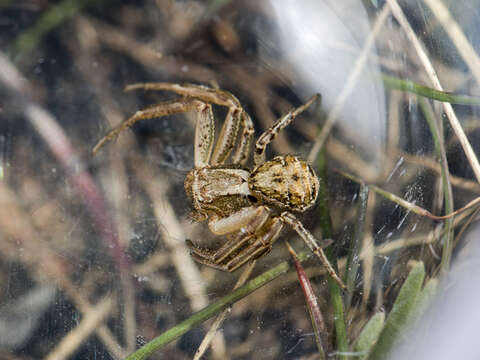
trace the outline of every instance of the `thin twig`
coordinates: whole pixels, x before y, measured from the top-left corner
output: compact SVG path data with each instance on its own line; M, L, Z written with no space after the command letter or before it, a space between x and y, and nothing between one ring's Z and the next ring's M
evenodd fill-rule
M92 17L86 16L82 16L77 20L87 23L93 27L102 43L110 48L123 53L131 57L136 61L141 64L148 67L156 67L160 66L160 61L163 56L162 54L154 49L149 45L141 42L116 28Z
M402 152L398 152L398 155L403 158L408 162L430 169L440 174L441 174L441 167L437 162L430 158L425 157L421 157L409 154ZM453 186L457 187L457 188L477 193L480 193L480 184L476 182L460 177L450 174L450 180Z

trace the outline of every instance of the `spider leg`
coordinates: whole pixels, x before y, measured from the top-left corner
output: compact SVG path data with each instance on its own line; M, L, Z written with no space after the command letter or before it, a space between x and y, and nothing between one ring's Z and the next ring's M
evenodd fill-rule
M243 246L248 236L256 233L258 229L262 228L270 217L269 211L263 211L261 214L259 211L259 215L252 218L250 222L245 226L240 229L236 234L232 234L229 240L218 249L213 256L213 260L218 262L222 262L226 258L230 256Z
M201 166L208 163L212 151L214 132L214 124L211 106L199 100L191 98L182 98L177 100L167 101L159 104L139 111L116 127L109 131L92 149L92 153L96 154L100 148L108 142L113 140L122 132L130 127L137 122L142 120L165 116L183 112L197 111L197 120L195 140L195 147L196 151L195 158L195 164Z
M288 212L284 212L280 215L283 220L293 228L300 236L313 253L317 255L326 269L330 276L343 288L346 288L343 282L339 277L324 253L322 247L317 240L308 230L304 228L303 224L292 214ZM327 239L326 242L331 243Z
M211 259L213 253L205 249L202 249L195 246L190 240L186 240L186 244L189 248L191 257L196 261L207 266L220 270L224 271L228 271L228 269L226 269L224 265L220 265L216 263L212 260Z
M232 160L234 164L244 164L248 159L249 147L254 131L253 124L250 118L234 95L226 91L193 84L186 84L160 83L144 83L132 84L126 87L126 91L139 89L150 90L162 90L171 91L184 96L189 97L196 98L205 102L227 107L229 109L213 152L211 159L211 165L216 165L223 164L230 154L235 145L240 125L243 127L242 139Z
M212 216L209 222L209 226L212 232L218 235L231 234L229 238L219 249L214 252L196 247L191 241L188 242L191 252L203 258L203 264L206 261L213 263L221 263L225 258L229 256L239 248L243 246L245 241L247 241L249 236L253 235L257 229L262 227L266 223L269 218L269 212L267 207L254 207L252 206L241 210L225 218L220 218Z
M230 262L226 263L220 263L212 260L208 257L204 256L198 252L198 249L192 250L191 257L196 261L210 267L227 272L233 272L250 261L258 258L266 254L271 250L270 246L261 245L259 246L259 242L256 242L249 247L247 252L241 253L238 257L234 257ZM246 237L248 241L249 239L254 237L250 235Z
M217 250L215 252L212 258L214 262L221 263L226 260L230 257L234 256L235 252L244 247L246 243L251 241L254 236L255 235L251 233L246 233L240 232L230 237L230 239Z
M229 92L200 85L190 84L182 84L158 82L153 82L149 83L137 83L126 86L125 90L128 91L141 89L145 90L162 91L171 91L184 96L189 97L196 98L208 103L214 103L214 104L231 108L241 108L240 102L234 95Z
M249 206L251 207L246 207L226 217L220 217L216 215L212 215L208 223L209 228L214 234L221 235L232 233L239 231L250 233L254 233L256 229L262 226L268 219L270 215L269 209L265 206Z
M254 236L250 236L251 244L243 251L234 257L224 265L228 272L232 272L243 266L245 264L250 261L258 258L266 254L271 251L271 246L263 243L259 238Z
M242 116L243 109L236 107L230 107L226 116L214 149L211 160L211 165L215 166L224 163L230 154L235 145L235 140L237 139L240 123Z
M228 268L221 264L223 260L234 252L238 247L242 246L255 231L266 223L270 216L270 212L268 208L264 206L250 206L242 209L228 216L223 218L213 215L211 217L208 224L210 229L214 234L221 235L238 233L239 235L233 236L220 248L214 252L196 247L190 240L187 243L195 260L206 265L221 269L228 272Z
M294 120L296 116L297 116L304 111L313 104L316 100L320 98L320 94L315 94L304 104L297 108L290 111L284 115L279 119L267 130L259 137L257 141L255 146L254 161L254 168L265 162L265 151L266 147L269 143L273 141L277 134Z
M265 225L260 234L251 237L255 240L242 251L231 259L225 266L227 267L228 271L232 272L239 268L249 261L256 259L264 255L270 251L274 242L278 237L284 225L283 220L279 217L275 217Z
M245 165L248 160L249 155L250 151L250 146L253 136L254 132L254 128L253 123L249 115L244 111L242 113L242 123L243 131L240 138L240 142L237 148L235 153L232 158L232 163L235 164Z
M191 255L196 261L208 266L225 271L230 271L227 265L223 261L225 257L231 255L231 251L232 252L238 247L244 246L245 243L251 239L252 235L242 233L240 238L236 236L229 239L221 248L216 251L212 251L195 246L190 240L187 240L187 245L191 251ZM222 259L217 259L220 252L228 253L224 255L220 255Z
M212 152L215 133L215 125L213 113L211 105L202 102L197 108L197 118L195 131L194 154L194 166L198 168L208 166Z
M197 261L204 264L224 271L233 272L249 261L260 257L269 252L274 242L278 237L283 227L283 219L276 217L271 219L254 234L248 233L239 233L228 240L221 248L214 252L197 248L188 240L187 245L191 248L193 258Z

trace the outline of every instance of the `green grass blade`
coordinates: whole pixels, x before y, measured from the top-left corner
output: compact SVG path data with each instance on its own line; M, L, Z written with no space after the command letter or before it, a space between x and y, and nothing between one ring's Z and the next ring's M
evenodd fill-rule
M340 287L334 279L328 277L329 289L331 301L333 309L337 350L339 359L348 359L343 354L348 352L348 340L346 330L344 312L344 306ZM327 187L324 183L320 187L318 197L319 206L318 208L321 227L325 238L332 238L333 234L329 210L328 203L328 194ZM320 151L318 158L318 173L320 178L324 182L326 178L326 164L325 151ZM328 259L334 268L338 270L335 248L335 242L327 248L325 252Z
M438 285L438 279L430 279L426 284L420 294L418 295L415 306L412 312L411 317L414 322L421 318L432 302L436 294Z
M379 338L368 357L369 360L381 360L385 359L395 343L399 341L403 332L406 327L417 302L417 297L420 293L425 276L425 270L423 262L420 262L411 270L399 293Z
M413 93L424 97L443 102L447 102L452 104L467 105L480 105L480 98L468 95L455 94L439 91L416 83L410 80L398 78L390 75L382 74L382 78L383 82L388 88Z
M452 186L450 180L449 170L444 142L439 127L434 114L431 108L423 98L418 98L418 102L426 120L433 138L437 157L440 161L441 167L441 171L442 185L445 204L445 214L451 214L454 210L454 206ZM443 247L441 265L441 271L445 274L449 271L451 257L453 250L453 241L454 235L453 231L454 227L454 218L445 219L445 231L443 237Z
M365 354L359 358L363 359L367 356L369 351L376 342L384 326L385 318L385 312L378 312L372 317L364 327L359 335L355 341L353 346L353 350L357 353L362 353Z
M241 287L220 299L214 303L201 310L167 331L157 337L127 357L126 360L141 360L145 359L150 355L205 321L239 300L245 297L254 291L273 280L287 271L290 267L289 262L285 261L268 271L251 280ZM298 254L298 260L301 262L314 255L309 251L305 251Z

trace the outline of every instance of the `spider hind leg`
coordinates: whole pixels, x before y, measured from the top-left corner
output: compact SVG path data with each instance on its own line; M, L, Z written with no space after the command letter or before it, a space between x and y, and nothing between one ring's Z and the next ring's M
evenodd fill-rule
M228 272L232 272L239 268L249 261L259 258L268 253L271 249L273 244L278 237L283 227L283 220L279 217L274 217L255 230L255 233L243 232L239 232L234 234L230 234L228 241L216 251L211 251L196 247L190 240L187 243L195 260L205 265Z
M208 250L199 248L194 245L189 240L187 243L191 251L191 255L195 261L216 269L228 272L233 272L248 262L264 255L271 250L271 244L265 244L254 235L245 235L241 241L243 244L248 243L238 253L234 253L222 256L219 260L215 260L215 257L218 257L217 252L212 252Z
M295 230L309 248L321 261L329 275L339 284L341 288L346 289L345 285L337 274L335 270L327 258L322 248L332 241L329 239L324 240L320 243L303 225L294 215L288 212L284 212L279 216Z

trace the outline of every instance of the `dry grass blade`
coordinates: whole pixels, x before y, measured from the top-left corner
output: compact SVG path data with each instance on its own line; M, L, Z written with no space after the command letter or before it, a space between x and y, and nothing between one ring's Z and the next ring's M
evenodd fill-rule
M216 333L223 323L226 318L227 314L231 311L231 306L218 314L206 335L205 336L197 350L194 357L194 360L199 360L205 353L212 342ZM234 286L233 291L244 285L250 276L256 264L255 260L249 263L245 268Z
M163 239L171 253L171 261L176 268L182 283L185 292L189 298L193 310L197 311L208 305L208 299L204 282L199 273L196 265L190 256L188 249L185 244L186 236L170 202L166 198L166 194L169 182L167 178L151 172L142 159L136 161L136 176L143 184L152 201L152 205Z
M49 298L47 311L30 304L20 310L23 318L48 316L31 329L21 348L3 347L5 337L22 338L13 325L2 331L0 357L53 358L142 358L153 357L222 359L319 357L297 277L310 294L306 298L317 338L328 355L343 360L366 355L376 339L384 316L390 315L412 261L423 261L427 279L446 273L451 253L456 263L463 260L480 210L480 175L472 149L478 153L479 123L475 117L479 105L480 59L476 50L475 13L467 2L387 0L378 7L371 1L351 3L333 0L300 2L287 9L288 2L226 1L219 11L197 0L110 3L81 0L39 1L0 1L0 42L19 55L15 64L0 52L0 277L2 300L14 304L35 287L57 288L55 301ZM313 236L334 239L324 253L348 286L348 294L326 278L325 269L313 258L298 273L288 272L294 265L283 245L260 248L270 253L258 260L255 271L261 275L249 279L248 259L243 277L196 265L184 241L190 237L206 260L220 258L209 255L224 246L233 255L244 249L235 237L212 234L202 216L186 215L199 204L185 192L185 177L196 165L195 147L206 131L196 132L196 112L138 122L95 158L89 153L96 140L141 108L182 98L168 91L124 93L125 85L141 82L203 85L233 93L254 123L243 119L237 134L259 133L313 92L320 91L328 104L301 116L276 136L266 152L267 160L288 153L303 159L315 142L309 158L320 176L315 205L298 219ZM212 105L216 139L230 111L222 106ZM237 136L227 167L246 149L249 139ZM353 180L367 184L370 192L359 192L359 185L334 172L335 167L356 175ZM247 184L254 167L252 155L239 171ZM239 203L265 205L248 196L239 198ZM310 250L297 254L300 262L311 255ZM226 215L231 211L221 199L218 203ZM452 199L444 186L449 181L453 186ZM287 226L280 236L295 234ZM436 122L429 132L424 120ZM197 353L195 345L208 330ZM241 239L250 248L250 236ZM309 287L305 271L318 296ZM355 205L362 199L360 214ZM263 237L265 228L254 232ZM323 129L318 124L329 117Z
M30 221L28 216L18 205L15 194L2 183L0 183L0 226L2 230L2 234L7 239L17 239L13 245L15 249L22 248L24 253L21 259L27 268L31 268L37 276L41 276L42 280L48 279L62 290L72 301L82 314L93 314L92 307L87 298L78 290L78 286L72 283L65 271L65 267L64 260L47 246L47 242L41 235L37 233ZM124 351L106 325L98 324L96 331L100 338L109 350L112 356L119 358L126 356ZM4 240L1 247L3 256L8 254L6 247L9 242ZM12 217L16 221L11 221Z
M19 74L8 74L5 70L0 73L0 82L5 84L12 97L20 98L24 105L23 110L25 117L30 121L32 125L48 146L62 167L79 194L84 201L86 208L90 211L92 219L112 253L112 256L116 262L120 272L125 274L129 267L129 261L123 249L120 245L105 203L97 187L77 153L70 141L54 117L44 109L32 101L21 92L24 89L18 88L19 83L12 83L10 79L20 79L23 77ZM4 64L8 64L8 60L0 53L0 59ZM16 73L16 69L12 66L2 67L4 68ZM26 83L25 79L22 84Z
M452 218L480 204L480 197L478 197L469 202L464 206L450 213L441 216L432 214L431 212L413 203L407 201L402 198L383 189L375 185L369 185L369 188L373 191L381 195L387 199L418 215L422 216L427 217L433 220L444 220ZM360 184L364 184L363 180L362 180L355 176L339 170L336 171L342 175L342 176Z
M95 331L111 312L113 305L113 301L111 297L107 297L92 307L90 311L86 313L80 324L65 337L45 359L48 360L60 360L69 358L73 353L85 340L88 337Z
M430 8L435 15L454 44L476 80L479 85L480 83L480 58L468 40L458 23L452 17L447 7L443 4L442 0L423 0Z
M310 163L314 162L318 155L339 116L344 105L354 89L357 82L368 59L368 56L374 44L375 39L383 26L384 23L390 13L390 10L388 6L384 6L376 19L373 27L351 72L347 81L334 106L330 112L320 133L317 137L307 159Z
M404 30L407 36L414 47L426 71L428 76L437 90L443 91L443 88L439 80L436 72L423 46L413 30L399 5L396 0L387 0L388 5L391 7L393 14ZM462 127L455 113L451 104L443 102L442 105L453 129L463 149L478 182L480 182L480 164L470 143L464 132Z

